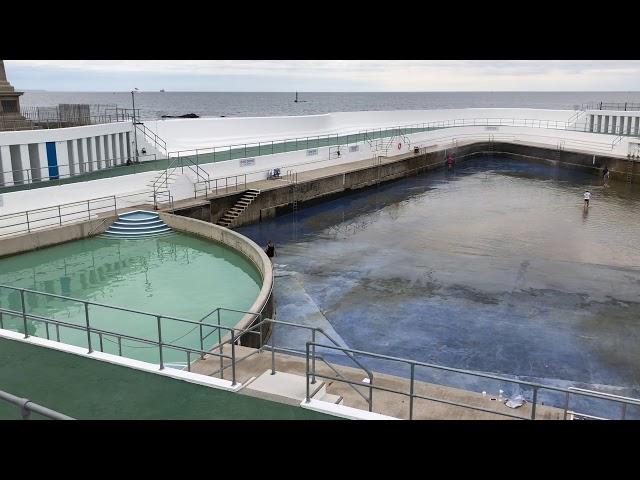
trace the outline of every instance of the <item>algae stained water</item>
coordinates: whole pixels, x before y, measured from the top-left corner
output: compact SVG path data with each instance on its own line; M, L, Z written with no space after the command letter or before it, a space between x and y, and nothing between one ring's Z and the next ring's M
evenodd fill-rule
M242 255L222 245L179 233L145 239L126 240L97 237L68 243L0 260L0 285L17 287L149 313L145 315L90 304L86 313L84 303L26 292L24 302L27 313L68 323L68 327L58 327L30 318L26 325L30 333L80 346L89 346L85 331L73 329L71 325L85 326L88 312L91 328L152 340L158 339L158 315L176 317L197 322L218 307L248 311L261 288L261 277L255 266ZM147 343L119 338L106 334L92 334L92 349L119 354L136 359L155 362L159 361L158 347ZM199 327L187 323L160 318L160 332L164 342L192 348L200 348ZM5 308L18 312L22 310L21 292L0 287L0 301ZM164 353L164 361L184 364L187 360L187 353L166 347ZM22 316L4 314L4 326L19 331L24 331ZM223 311L220 316L220 324L232 327L243 314ZM203 336L209 334L203 346L209 347L219 340L216 331L208 327L203 329ZM205 323L218 324L217 313L206 318Z

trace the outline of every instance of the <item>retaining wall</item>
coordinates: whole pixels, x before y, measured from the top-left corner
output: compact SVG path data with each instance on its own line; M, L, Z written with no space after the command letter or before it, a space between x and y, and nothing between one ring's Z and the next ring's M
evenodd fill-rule
M115 216L104 217L45 230L35 231L22 235L12 237L8 237L0 240L0 258L71 241L85 238L102 233L118 218Z
M262 287L255 301L249 310L251 312L261 313L263 318L273 318L275 307L272 294L273 284L273 268L270 260L262 249L250 239L231 230L208 222L187 217L160 212L160 218L170 227L175 230L195 235L221 243L241 253L255 265L261 274L263 281ZM259 322L261 317L247 314L233 328L244 330ZM243 335L240 340L241 345L256 348L260 347L260 334ZM263 344L267 341L271 332L271 324L267 324L260 327ZM256 328L256 333L260 332Z

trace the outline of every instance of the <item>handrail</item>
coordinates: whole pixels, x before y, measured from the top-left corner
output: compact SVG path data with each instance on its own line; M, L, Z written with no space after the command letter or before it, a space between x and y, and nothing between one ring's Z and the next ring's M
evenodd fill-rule
M143 161L127 163L134 157L130 156L115 157L109 159L85 161L80 163L66 164L59 164L53 168L57 168L57 173L51 174L51 167L45 165L35 168L14 169L0 172L5 180L3 185L0 188L8 188L28 185L29 189L35 184L41 184L54 185L56 181L59 182L69 179L81 179L85 176L90 176L97 173L123 167L132 169L134 174L139 172L134 171L140 164L151 161L158 161L157 154L138 155ZM69 173L60 173L61 168L65 166ZM72 167L75 169L81 169L82 171L74 173L71 172ZM22 177L22 180L15 180L16 172L21 173L16 177ZM34 177L34 172L39 172L39 176ZM110 164L101 169L101 165Z
M46 326L46 337L50 340L48 324L52 324L59 328L60 326L86 332L89 354L93 352L91 333L98 334L100 341L100 351L103 351L103 336L110 336L118 339L119 355L122 356L121 345L121 340L125 339L151 345L158 348L160 370L164 370L163 348L167 348L185 352L187 356L188 369L190 370L190 354L199 354L202 358L206 355L214 355L232 360L233 368L232 386L236 384L235 367L235 348L234 343L237 339L235 328L205 323L201 321L193 321L182 318L137 310L48 293L5 285L0 285L0 290L6 289L20 293L21 312L0 306L0 328L3 328L2 313L23 319L22 326L25 338L29 338L27 319L44 322ZM96 306L113 310L137 314L156 319L157 323L157 340L125 334L91 326L89 306ZM201 336L200 349L182 346L173 343L186 335L181 336L174 340L168 341L162 337L162 319L196 326L202 333L202 328L206 327L229 332L231 337L213 348L220 348L220 353L204 349L203 341ZM27 312L27 305L25 299L25 293L34 294L66 300L84 305L85 317L85 324L81 325L47 317L37 314ZM222 354L222 345L231 343L232 356ZM191 329L187 334L195 330Z
M322 329L318 327L313 327L295 323L265 318L243 330L239 331L236 338L240 339L243 335L248 334L261 335L262 329L259 332L253 331L257 328L265 324L282 325L304 329L311 331L313 341L315 341L316 333L320 333L328 340L336 346L340 344L330 336ZM373 384L374 377L373 372L359 361L352 355L348 353L344 354L361 369L365 372L371 384ZM371 389L369 399L365 399L369 405L369 409L371 412L372 404L372 400ZM275 357L272 353L272 372L275 373ZM270 347L277 349L277 348L274 344ZM273 337L271 337L271 341L273 342ZM298 352L301 354L304 352L300 351Z
M26 398L21 398L4 391L0 390L0 400L3 400L18 407L23 420L30 420L32 412L54 420L75 420L75 419L61 413L35 403Z
M310 402L309 391L309 379L316 376L334 380L338 378L329 377L316 372L312 358L315 353L315 347L319 347L366 356L374 358L392 361L408 364L411 368L410 387L410 393L399 390L391 389L371 384L372 388L410 397L410 419L413 419L413 399L418 398L489 412L497 415L512 416L501 412L492 411L473 406L431 397L426 397L416 394L414 390L415 378L415 367L425 367L450 372L463 374L505 382L522 386L527 386L533 389L532 411L530 419L535 421L535 413L538 390L548 390L565 394L567 401L564 408L565 418L568 410L568 397L572 394L590 398L612 401L624 405L623 412L623 419L627 405L640 406L640 400L632 398L574 388L564 388L521 380L510 379L496 375L450 367L412 360L404 358L370 352L338 346L325 345L313 342L306 342L307 367L306 371L307 381L307 391L306 402ZM349 383L362 386L370 386L361 382L342 380ZM524 419L527 417L515 417Z

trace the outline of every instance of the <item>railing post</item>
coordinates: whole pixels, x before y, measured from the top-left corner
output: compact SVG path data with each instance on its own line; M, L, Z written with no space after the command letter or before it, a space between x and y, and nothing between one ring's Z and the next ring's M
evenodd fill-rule
M122 337L118 336L118 348L119 356L122 356Z
M24 290L20 290L21 296L21 300L22 312L24 328L25 339L29 337L27 327L26 308L24 296Z
M316 330L314 327L312 330L312 371L313 371L311 384L315 384L316 383L315 372L316 367L315 362L315 350L316 334Z
M223 354L223 346L221 341L222 335L221 336L220 321L220 308L218 308L217 311L217 317L218 335L219 339L218 343L220 351L220 365L221 379L224 379L223 373L223 369L224 365L223 360L224 360L222 356Z
M21 415L23 420L31 420L31 411L27 408L27 404L31 402L25 398L26 401L19 407L20 409Z
M531 420L535 420L535 413L536 409L537 395L538 389L537 387L533 387L533 394L532 405Z
M88 219L90 220L91 217L90 208L89 200L87 200L87 205Z
M199 327L200 346L200 351L201 351L200 355L200 359L204 359L204 353L203 337L202 324L200 324Z
M161 318L158 314L158 316L156 316L157 320L158 336L159 356L160 364L160 370L164 370L163 355L162 346L161 325Z
M414 393L414 388L415 368L415 364L411 362L410 369L411 367L410 376L410 394L409 415L409 419L412 420L413 418Z
M565 395L565 404L564 409L563 420L566 420L568 411L570 397L569 399L569 392L567 391Z
M4 329L3 320L3 314L0 310L0 329Z
M29 216L29 212L27 209L26 213L27 229L28 233L30 233L30 227Z
M626 403L622 403L622 409L621 416L621 420L625 420L627 405ZM625 105L625 110L626 108L626 103Z
M85 319L87 331L88 348L88 352L90 355L93 351L92 348L91 339L90 324L88 308L88 303L84 301L85 311Z
M276 371L275 366L275 338L273 329L275 329L275 325L272 326L271 339L272 346L271 351L271 364L272 362L271 371L271 375L275 375Z
M309 347L310 345L308 341L306 344L306 393L305 402L308 403L310 402L310 394L309 373Z
M62 206L58 205L59 222L60 227L62 224L61 211L61 207Z
M231 329L231 335L232 343L231 341L232 357L232 366L231 364L232 372L232 382L231 386L235 386L236 384L236 371L235 350L235 329Z

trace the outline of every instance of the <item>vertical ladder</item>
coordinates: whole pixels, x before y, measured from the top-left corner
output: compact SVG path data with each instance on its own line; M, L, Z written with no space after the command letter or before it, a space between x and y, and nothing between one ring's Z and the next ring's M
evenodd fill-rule
M626 177L626 181L627 185L632 183L634 161L630 158L628 158L627 161Z

